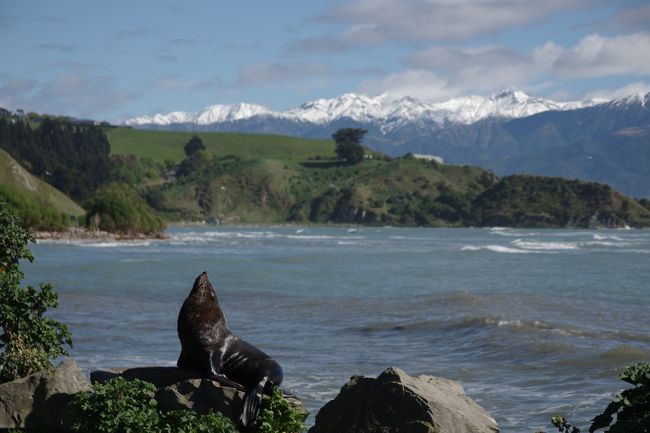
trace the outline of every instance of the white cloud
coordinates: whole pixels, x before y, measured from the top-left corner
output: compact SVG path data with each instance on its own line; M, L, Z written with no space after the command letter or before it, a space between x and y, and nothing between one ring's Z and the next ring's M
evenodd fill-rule
M555 50L556 59L552 64L552 71L558 74L569 77L597 77L617 75L650 75L650 33L636 33L628 35L605 37L597 34L593 34L585 37L575 46L568 49Z
M293 52L333 53L364 45L378 45L386 42L401 41L457 41L499 32L506 29L524 26L558 12L579 8L590 4L585 0L549 0L541 2L532 2L525 0L353 0L344 2L327 10L318 17L319 20L347 25L343 31L337 34L294 41L288 48Z
M507 87L515 86L531 91L535 89L552 89L565 79L594 79L630 75L645 76L650 75L650 63L647 58L650 51L650 35L645 33L634 34L608 37L599 35L588 35L572 47L563 47L552 42L548 42L525 53L519 53L507 47L494 45L490 46L463 48L444 46L435 46L415 52L405 59L407 69L378 80L369 81L362 84L361 89L372 89L374 93L384 93L406 95L405 89L411 89L411 95L416 96L421 86L428 100L471 94L485 94ZM617 94L624 92L632 93L637 90L622 88Z
M312 62L291 62L283 63L261 62L241 67L239 72L239 76L236 82L236 86L265 86L273 84L291 82L295 80L300 80L317 78L331 75L333 70L327 65L322 63Z
M83 117L111 111L120 107L135 96L132 92L119 88L114 77L96 73L96 68L86 65L70 64L65 67L63 71L50 80L41 82L31 79L19 79L8 76L0 77L0 104L11 109L22 108L26 110L44 113L61 114L66 114Z
M448 78L442 76L430 71L418 70L409 70L399 73L391 74L380 80L369 80L362 83L359 90L364 93L369 94L377 94L384 93L396 98L407 96L415 97L422 100L438 101L457 96L457 90L450 86Z
M601 89L589 92L585 95L585 99L609 99L607 100L622 98L634 94L646 94L650 92L650 83L643 81L636 81L638 82L631 83L625 86L614 89Z
M627 8L619 11L609 24L610 28L627 31L636 30L647 30L650 22L650 3L648 3L640 6Z

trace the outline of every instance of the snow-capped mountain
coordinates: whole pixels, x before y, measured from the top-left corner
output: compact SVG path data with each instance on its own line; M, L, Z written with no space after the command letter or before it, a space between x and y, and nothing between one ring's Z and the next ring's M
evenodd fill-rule
M126 121L125 125L138 127L175 125L180 124L208 125L252 119L256 117L319 125L330 123L343 119L348 119L362 123L372 123L382 132L387 133L408 123L425 122L443 125L448 123L471 124L487 118L519 118L551 110L567 110L594 105L595 101L583 102L557 102L535 97L516 89L509 89L486 97L478 96L459 97L440 103L429 103L410 97L394 99L384 95L373 97L352 93L348 93L332 99L318 99L285 111L273 111L262 106L253 104L215 105L207 107L197 113L175 112L133 118Z
M360 127L368 130L363 142L366 146L393 156L403 155L407 152L440 156L447 163L479 165L494 170L498 176L522 172L584 179L607 183L633 196L650 198L650 174L647 169L650 164L650 94L635 94L621 99L579 102L557 102L535 97L516 89L509 89L486 97L476 96L459 97L440 103L430 103L411 98L392 99L385 95L373 97L349 93L333 99L318 99L286 111L274 111L258 105L244 104L210 106L196 113L176 112L132 119L126 123L137 128L194 131L220 131L266 133L313 138L328 138L340 127Z
M125 124L129 126L152 125L194 124L201 125L207 125L215 123L233 121L251 118L253 116L271 113L271 111L262 106L253 104L241 103L229 105L215 105L209 106L196 113L178 111L165 114L156 114L152 116L142 116L127 120Z

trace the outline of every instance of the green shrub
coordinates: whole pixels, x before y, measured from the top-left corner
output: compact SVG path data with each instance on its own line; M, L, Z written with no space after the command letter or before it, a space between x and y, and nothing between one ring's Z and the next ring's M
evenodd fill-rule
M230 420L219 413L210 413L206 415L199 415L192 411L179 410L162 413L165 425L161 432L170 433L234 433L238 431Z
M95 384L93 390L77 394L72 401L72 412L73 431L87 433L125 433L129 432L150 433L238 433L235 425L220 413L210 413L206 415L200 415L192 411L179 410L166 412L160 410L154 397L156 389L154 385L140 380L128 381L121 376L101 384ZM283 398L280 390L276 389L271 397L264 400L260 416L250 431L254 433L299 433L305 429L304 422L305 416L297 412L291 404Z
M259 417L254 423L253 428L256 433L298 433L305 430L305 422L306 415L300 413L284 398L280 389L275 388L271 397L263 401L263 407Z
M51 361L61 355L68 355L63 345L72 345L71 335L66 325L44 316L47 309L58 307L58 297L51 284L41 283L39 289L29 286L22 288L20 283L24 276L19 267L19 260L24 259L33 262L33 256L27 247L27 243L34 240L33 235L30 230L23 227L4 202L0 202L0 327L2 331L0 342L0 382L10 381L52 367Z
M86 225L90 228L98 228L109 232L154 234L163 230L165 225L162 219L145 201L133 187L123 183L113 182L97 190L96 194L84 205L87 210Z
M138 380L127 382L124 378L119 377L103 384L97 384L92 391L78 393L72 401L73 419L73 431L86 433L133 432L157 432L160 424L160 416L154 399L155 387L151 384Z
M634 386L616 395L612 402L606 408L603 413L595 417L590 428L590 433L608 427L607 433L650 432L650 364L640 363L625 370L619 378Z

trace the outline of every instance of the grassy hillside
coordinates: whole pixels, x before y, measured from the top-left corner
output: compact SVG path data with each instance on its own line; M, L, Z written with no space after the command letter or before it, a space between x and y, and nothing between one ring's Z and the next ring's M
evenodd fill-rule
M141 184L139 188L149 205L170 220L215 220L225 223L342 223L415 226L480 226L501 225L519 227L650 227L650 211L639 203L601 184L531 176L514 176L500 180L491 172L478 167L448 165L406 157L389 160L384 158L365 161L357 165L344 164L334 157L334 143L326 140L310 140L268 135L225 133L198 133L207 149L201 158L194 158L190 170L177 170L178 178L159 184ZM147 131L109 127L107 131L113 154L133 154L159 161L170 159L178 164L185 159L183 147L192 136L192 132Z
M45 204L62 213L75 216L79 216L85 213L84 209L64 194L41 180L33 176L28 172L4 151L0 149L0 185L10 188L27 196L40 203Z
M4 151L0 149L0 197L10 203L29 224L37 228L52 229L60 229L66 226L70 216L75 218L85 213L84 209L77 204L64 194L41 180L33 176ZM63 218L62 214L68 216Z
M300 161L319 156L324 157L334 157L334 143L329 140L306 139L275 135L235 133L200 132L182 132L139 130L127 128L105 128L105 132L110 142L112 155L133 155L150 158L157 162L168 160L178 163L185 157L183 147L194 134L198 135L211 153L216 156L235 155L245 159L271 159Z
M216 219L226 222L263 222L272 223L287 222L397 224L412 225L459 225L463 219L447 203L467 207L471 200L497 180L491 173L475 167L447 166L415 159L373 160L357 165L344 165L334 160L325 160L296 163L269 159L247 160L235 158L214 159L202 170L150 191L149 198L153 205L173 219Z

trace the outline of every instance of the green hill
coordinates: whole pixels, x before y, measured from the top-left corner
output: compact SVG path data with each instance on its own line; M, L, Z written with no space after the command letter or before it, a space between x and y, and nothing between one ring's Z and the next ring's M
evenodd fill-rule
M85 213L84 209L60 191L32 175L3 150L0 149L0 196L18 210L20 215L36 228L53 229L65 228L71 217L77 218Z
M157 162L164 162L168 159L178 164L185 156L182 148L194 134L198 135L211 153L216 156L235 155L243 159L268 159L291 160L299 161L321 156L329 158L334 156L334 143L330 140L307 139L284 136L246 133L190 132L140 130L128 128L111 128L104 129L110 143L112 155L135 155L139 157L147 157Z
M194 160L191 170L178 171L178 178L140 188L150 205L170 220L214 220L226 223L344 223L419 226L487 226L492 225L550 227L593 227L650 226L650 211L635 200L625 196L602 184L532 176L513 176L500 180L490 171L477 167L441 164L409 157L391 159L380 157L355 165L348 165L336 160L333 141L303 139L270 135L203 132L198 134L208 150L203 158ZM135 130L127 128L106 128L112 154L132 154L159 162L169 160L178 165L185 157L183 147L195 133L184 132Z
M149 190L149 200L152 205L172 219L214 219L228 223L275 223L288 222L386 224L419 225L461 225L472 199L496 182L495 175L476 167L449 166L408 158L390 160L370 160L358 165L346 165L334 160L325 160L296 163L269 159L245 160L233 157L213 160L201 170L164 185Z
M624 226L641 227L650 227L650 209L645 207L638 201L626 196L607 185L597 183L551 177L524 175L517 175L504 178L497 184L478 197L473 206L473 217L478 225L495 226L546 227L586 227L595 226L618 227Z

